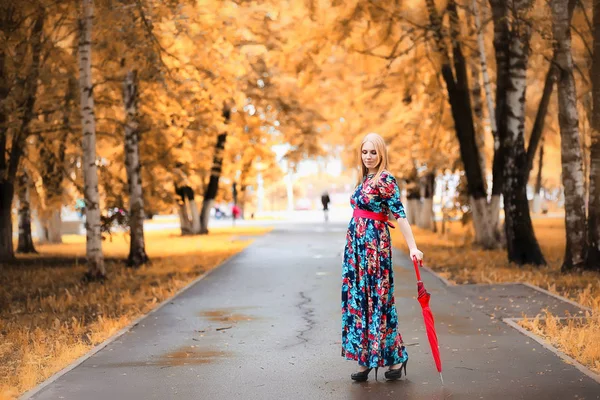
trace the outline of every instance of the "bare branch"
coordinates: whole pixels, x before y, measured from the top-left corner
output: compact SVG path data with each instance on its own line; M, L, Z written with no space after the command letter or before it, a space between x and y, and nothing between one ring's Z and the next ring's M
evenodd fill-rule
M588 55L591 59L593 56L593 51L590 46L588 42L582 32L573 24L571 24L571 29L579 36L585 47Z

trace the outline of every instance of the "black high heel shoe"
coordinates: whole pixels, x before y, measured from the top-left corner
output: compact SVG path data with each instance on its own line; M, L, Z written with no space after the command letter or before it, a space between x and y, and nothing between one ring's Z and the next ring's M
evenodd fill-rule
M402 369L404 369L404 373L405 377L407 375L406 371L408 359L401 364L400 368L395 369L391 369L385 372L385 378L389 380L396 380L401 378L402 376Z
M370 372L373 368L368 368L367 370L360 372L356 372L352 374L351 375L351 379L359 382L363 382L368 380L368 376ZM375 367L375 378L377 382L377 379L378 367Z

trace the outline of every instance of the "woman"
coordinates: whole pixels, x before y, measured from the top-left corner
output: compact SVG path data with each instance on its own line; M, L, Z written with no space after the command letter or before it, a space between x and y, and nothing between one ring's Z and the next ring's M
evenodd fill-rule
M378 367L390 366L389 370L385 372L385 378L393 380L401 378L403 367L405 375L408 356L397 326L397 314L395 306L391 243L388 226L388 214L390 213L396 218L410 250L410 256L422 261L423 253L418 250L400 198L400 192L395 179L387 170L388 158L385 142L381 136L371 133L363 139L360 148L362 179L351 198L351 204L354 210L353 217L348 226L343 266L342 301L342 355L347 359L358 361L359 369L350 376L354 381L366 381L372 368L375 368L376 380Z

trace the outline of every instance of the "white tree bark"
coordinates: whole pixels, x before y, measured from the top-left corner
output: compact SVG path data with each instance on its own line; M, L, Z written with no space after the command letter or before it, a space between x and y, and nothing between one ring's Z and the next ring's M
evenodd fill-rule
M473 220L473 225L475 232L475 243L488 250L500 248L504 246L505 240L499 225L500 200L500 196L493 196L489 205L486 199L475 199L470 196L470 202Z
M565 192L566 249L565 258L562 266L563 270L579 267L583 267L586 256L586 214L584 198L584 181L577 104L577 97L573 69L573 61L571 51L571 46L569 0L552 0L551 5L553 20L553 34L555 41L555 58L560 70L557 85L558 91L559 121L561 136L562 179Z
M187 209L187 205L184 201L178 205L178 209L180 220L180 224L181 234L184 235L188 235L193 233L192 230L192 225Z
M96 161L96 139L93 88L91 71L92 61L92 29L94 12L93 7L93 0L82 0L83 15L79 22L80 31L79 50L79 65L80 101L83 136L82 144L83 154L84 191L86 222L86 253L88 265L87 278L91 280L104 279L106 274L102 249L100 212L99 203L98 180Z
M479 47L472 50L472 54L468 61L471 75L471 96L474 116L473 120L476 137L476 142L478 149L480 167L485 181L487 163L485 153L485 143L486 141L484 123L482 93L480 81L480 69L482 65L480 52L486 49ZM474 31L472 28L470 34L477 38L478 44L483 35L480 29L479 17L476 0L473 0L471 13L467 13L467 25L472 26L471 14L475 17ZM483 56L485 60L485 54Z
M201 229L201 225L200 216L198 209L197 203L196 203L195 199L191 199L190 201L189 199L189 215L191 215L191 229L193 234L199 234Z
M511 41L510 51L513 56L510 63L511 73L509 78L512 85L511 89L507 92L507 104L509 111L507 114L507 133L511 144L515 145L523 134L524 116L525 107L524 109L526 86L526 65L520 65L523 61L528 59L528 49L524 48L522 40L515 39ZM511 169L515 166L510 165Z
M490 80L488 69L483 30L481 28L481 24L477 0L472 0L472 5L475 21L475 25L477 32L477 38L480 61L484 88L486 95L486 101L488 112L490 126L493 137L496 137L496 131L497 133L495 111Z
M144 206L143 191L141 179L141 170L139 140L139 132L137 118L137 99L138 95L137 78L136 70L132 70L127 72L123 88L123 95L126 115L125 134L125 162L127 173L129 192L129 213L130 235L130 253L127 261L127 265L136 267L148 262L148 257L145 250L144 229L143 223L145 218L144 211Z

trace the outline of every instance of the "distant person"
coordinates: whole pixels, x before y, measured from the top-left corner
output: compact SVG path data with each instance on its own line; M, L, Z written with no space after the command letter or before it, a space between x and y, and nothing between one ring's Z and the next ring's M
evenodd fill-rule
M387 171L388 157L386 146L382 137L376 134L368 134L363 140L359 150L361 179L350 199L353 210L353 217L349 223L344 254L341 301L342 305L342 356L349 360L358 361L359 370L351 375L351 379L357 381L366 381L370 372L374 367L376 378L378 367L390 367L385 373L386 380L394 380L401 378L403 368L405 375L408 356L400 331L400 325L395 305L392 260L392 244L390 238L388 216L390 212L396 220L410 250L410 257L421 261L424 255L417 247L400 198L400 191L393 175Z
M324 216L326 223L328 220L328 206L331 201L327 191L324 191L321 197L321 201L323 206Z
M240 217L241 213L241 211L240 207L235 204L234 204L232 208L232 214L234 225L236 220Z

